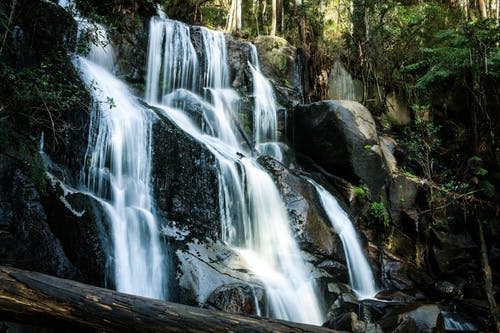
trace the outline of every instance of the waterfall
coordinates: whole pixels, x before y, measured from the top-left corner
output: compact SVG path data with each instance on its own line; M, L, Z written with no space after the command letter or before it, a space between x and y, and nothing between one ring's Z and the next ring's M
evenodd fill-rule
M195 50L190 41L190 31L188 26L177 21L157 17L153 17L150 22L150 35L148 47L147 70L146 85L152 89L147 90L146 99L155 102L160 102L160 97L172 92L176 89L182 88L190 90L195 90L198 85L199 68L198 59Z
M252 73L253 83L253 96L254 100L253 121L254 128L253 135L256 147L262 154L268 155L279 161L283 160L282 152L278 144L278 134L277 103L272 86L268 79L261 73L259 64L257 51L255 45L251 44L251 64L249 64Z
M373 298L377 292L374 277L367 260L363 253L362 248L354 228L346 212L340 206L334 196L330 194L327 190L317 183L310 179L308 180L316 189L320 197L322 205L334 229L341 239L348 267L350 283L353 290L360 299Z
M338 61L336 61L332 70L330 82L330 98L338 100L349 100L358 101L362 100L362 96L358 96L353 78L343 65Z
M88 144L86 155L86 165L83 171L83 187L102 204L110 223L113 246L112 261L114 269L114 278L117 290L123 292L160 299L166 298L165 277L165 264L160 242L158 226L153 212L150 183L151 157L151 125L150 112L139 105L128 91L128 87L109 72L113 63L111 46L98 50L103 46L93 45L88 58L78 57L75 62L82 74L82 78L90 88L94 101L94 109L91 116ZM105 37L105 30L98 32Z
M323 318L315 291L315 286L290 229L286 208L272 179L254 159L245 156L251 153L241 144L242 140L237 132L234 121L239 98L236 92L229 87L229 71L225 41L222 33L200 28L204 48L203 71L203 87L202 96L197 96L195 91L182 95L202 102L203 116L206 126L196 125L190 117L188 110L179 110L183 103L171 103L180 92L164 96L162 105L158 105L165 115L183 130L208 148L214 155L218 162L219 195L222 238L225 243L239 253L253 272L262 282L266 290L269 308L267 313L272 317L314 324L322 324ZM150 34L149 45L161 45L162 42L155 39L168 37ZM152 87L153 82L148 82L146 96L151 96L156 87ZM148 63L148 72L161 70ZM174 56L161 49L163 57ZM148 103L154 103L155 99L148 99ZM152 78L155 73L148 73Z

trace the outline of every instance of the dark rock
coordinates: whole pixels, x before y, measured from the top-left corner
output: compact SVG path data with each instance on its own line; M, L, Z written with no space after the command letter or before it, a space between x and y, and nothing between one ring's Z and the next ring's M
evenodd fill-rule
M205 307L212 308L222 311L251 314L261 314L265 308L264 290L259 287L255 288L247 284L234 284L232 285L224 285L215 290L210 296L205 304Z
M3 155L0 161L0 214L2 218L0 225L0 265L8 265L58 276L71 279L81 279L81 274L68 259L59 241L52 232L47 222L47 217L38 192L30 179L7 158Z
M328 273L335 281L339 282L348 283L349 281L349 275L347 267L344 264L328 259L321 262L316 267L320 268Z
M380 322L382 329L386 332L411 333L444 333L444 320L439 308L437 305L426 304L422 305L415 304L395 310L384 317Z
M308 252L333 257L336 261L345 262L341 241L333 231L330 222L323 212L322 207L315 189L311 184L292 171L285 168L282 164L271 158L267 157L261 157L257 160L268 170L277 185L281 195L285 202L294 232L300 243L300 247Z
M473 272L480 269L479 264L477 260L478 256L478 248L468 233L456 234L441 232L436 230L432 230L431 235L431 242L432 246L431 250L430 259L436 266L438 272L443 274L460 276L466 272Z
M433 286L435 291L436 291L440 298L459 298L463 296L463 292L459 287L452 283L447 281L436 281Z
M187 227L190 232L187 238L205 239L207 237L217 239L220 233L220 222L217 168L216 159L208 149L193 138L189 136L166 118L154 122L152 132L152 181L153 193L156 203L158 216L164 221L168 220L178 222L180 227Z
M392 290L383 290L376 294L375 298L379 300L382 300L394 302L407 303L413 302L415 301L415 297L411 296L400 291Z
M385 250L384 250L381 257L381 277L382 283L386 289L392 289L401 291L410 290L414 288L418 288L425 291L432 290L432 283L434 282L426 273L419 269L412 263Z
M47 211L48 223L60 241L69 258L83 275L83 279L86 283L103 287L113 285L112 277L108 255L113 253L110 227L107 221L107 216L101 204L91 196L76 192L68 192L58 180L53 179L52 193L44 198L43 203Z
M379 143L374 121L369 111L359 103L350 101L323 101L305 105L296 106L294 113L293 133L290 139L294 142L296 150L307 155L329 172L343 177L352 182L365 184L368 189L368 197L374 201L378 201L389 175Z
M70 14L55 3L50 1L39 1L23 0L18 2L17 7L12 25L17 27L13 29L13 33L8 37L11 37L14 46L13 51L16 52L16 67L20 67L31 66L37 62L42 61L45 57L61 50L71 50L75 44L75 40L77 29L76 23Z
M228 52L228 57L230 72L230 80L232 87L248 94L252 94L253 88L252 74L248 63L251 62L251 50L250 43L238 40L233 35L225 35Z
M322 325L325 327L338 330L345 330L351 332L363 332L364 324L358 320L358 316L353 312L349 312L341 314L335 318L330 320Z

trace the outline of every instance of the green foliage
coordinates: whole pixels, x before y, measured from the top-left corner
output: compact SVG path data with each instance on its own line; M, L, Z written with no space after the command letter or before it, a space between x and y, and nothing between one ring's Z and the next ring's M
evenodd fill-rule
M390 219L389 214L383 202L372 202L368 211L366 215L366 219L368 224L369 225L383 229L386 233L390 228Z
M415 118L411 127L405 129L403 138L401 142L402 147L406 150L408 154L407 159L413 162L420 166L423 176L428 179L432 178L434 174L435 156L435 152L441 143L439 136L440 126L428 119L430 111L430 106L428 105L419 106L415 104L412 108L415 114Z
M366 196L366 189L364 187L360 187L356 186L353 190L354 196L360 198L365 198Z

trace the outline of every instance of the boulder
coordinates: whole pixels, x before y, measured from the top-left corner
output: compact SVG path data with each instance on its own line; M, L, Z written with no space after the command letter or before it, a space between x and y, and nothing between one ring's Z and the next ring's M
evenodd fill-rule
M255 315L262 315L265 308L264 290L260 287L241 283L239 284L225 285L218 288L211 294L204 306L206 307L228 312L243 313Z
M425 304L421 305L417 304L413 304L405 307L396 309L384 317L380 322L382 328L384 332L405 333L444 333L444 320L442 315L438 306L433 304Z
M182 303L203 306L217 306L230 308L234 309L239 308L244 309L246 297L241 297L239 291L229 292L223 292L224 296L218 294L224 290L234 288L234 286L251 286L255 291L263 289L260 282L250 271L245 261L234 251L222 242L215 242L207 239L203 243L195 239L191 242L187 243L183 249L179 249L175 252L175 256L178 263L177 272L177 282L179 286L176 291L173 287L173 298ZM238 299L231 299L231 295L237 298Z
M379 140L376 130L375 123L369 111L359 103L351 101L323 101L305 105L295 107L293 129L290 139L294 144L297 151L309 156L328 172L341 176L354 183L364 183L368 189L368 197L373 201L379 201L389 175L384 157L379 144Z

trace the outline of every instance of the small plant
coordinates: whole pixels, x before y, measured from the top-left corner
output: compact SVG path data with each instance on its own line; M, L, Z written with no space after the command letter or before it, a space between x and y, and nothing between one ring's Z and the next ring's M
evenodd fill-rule
M365 198L366 196L366 189L364 187L360 187L356 186L353 190L354 197L361 198Z
M386 231L390 229L390 220L388 212L383 202L372 202L370 207L367 213L367 217L370 224L381 227Z

